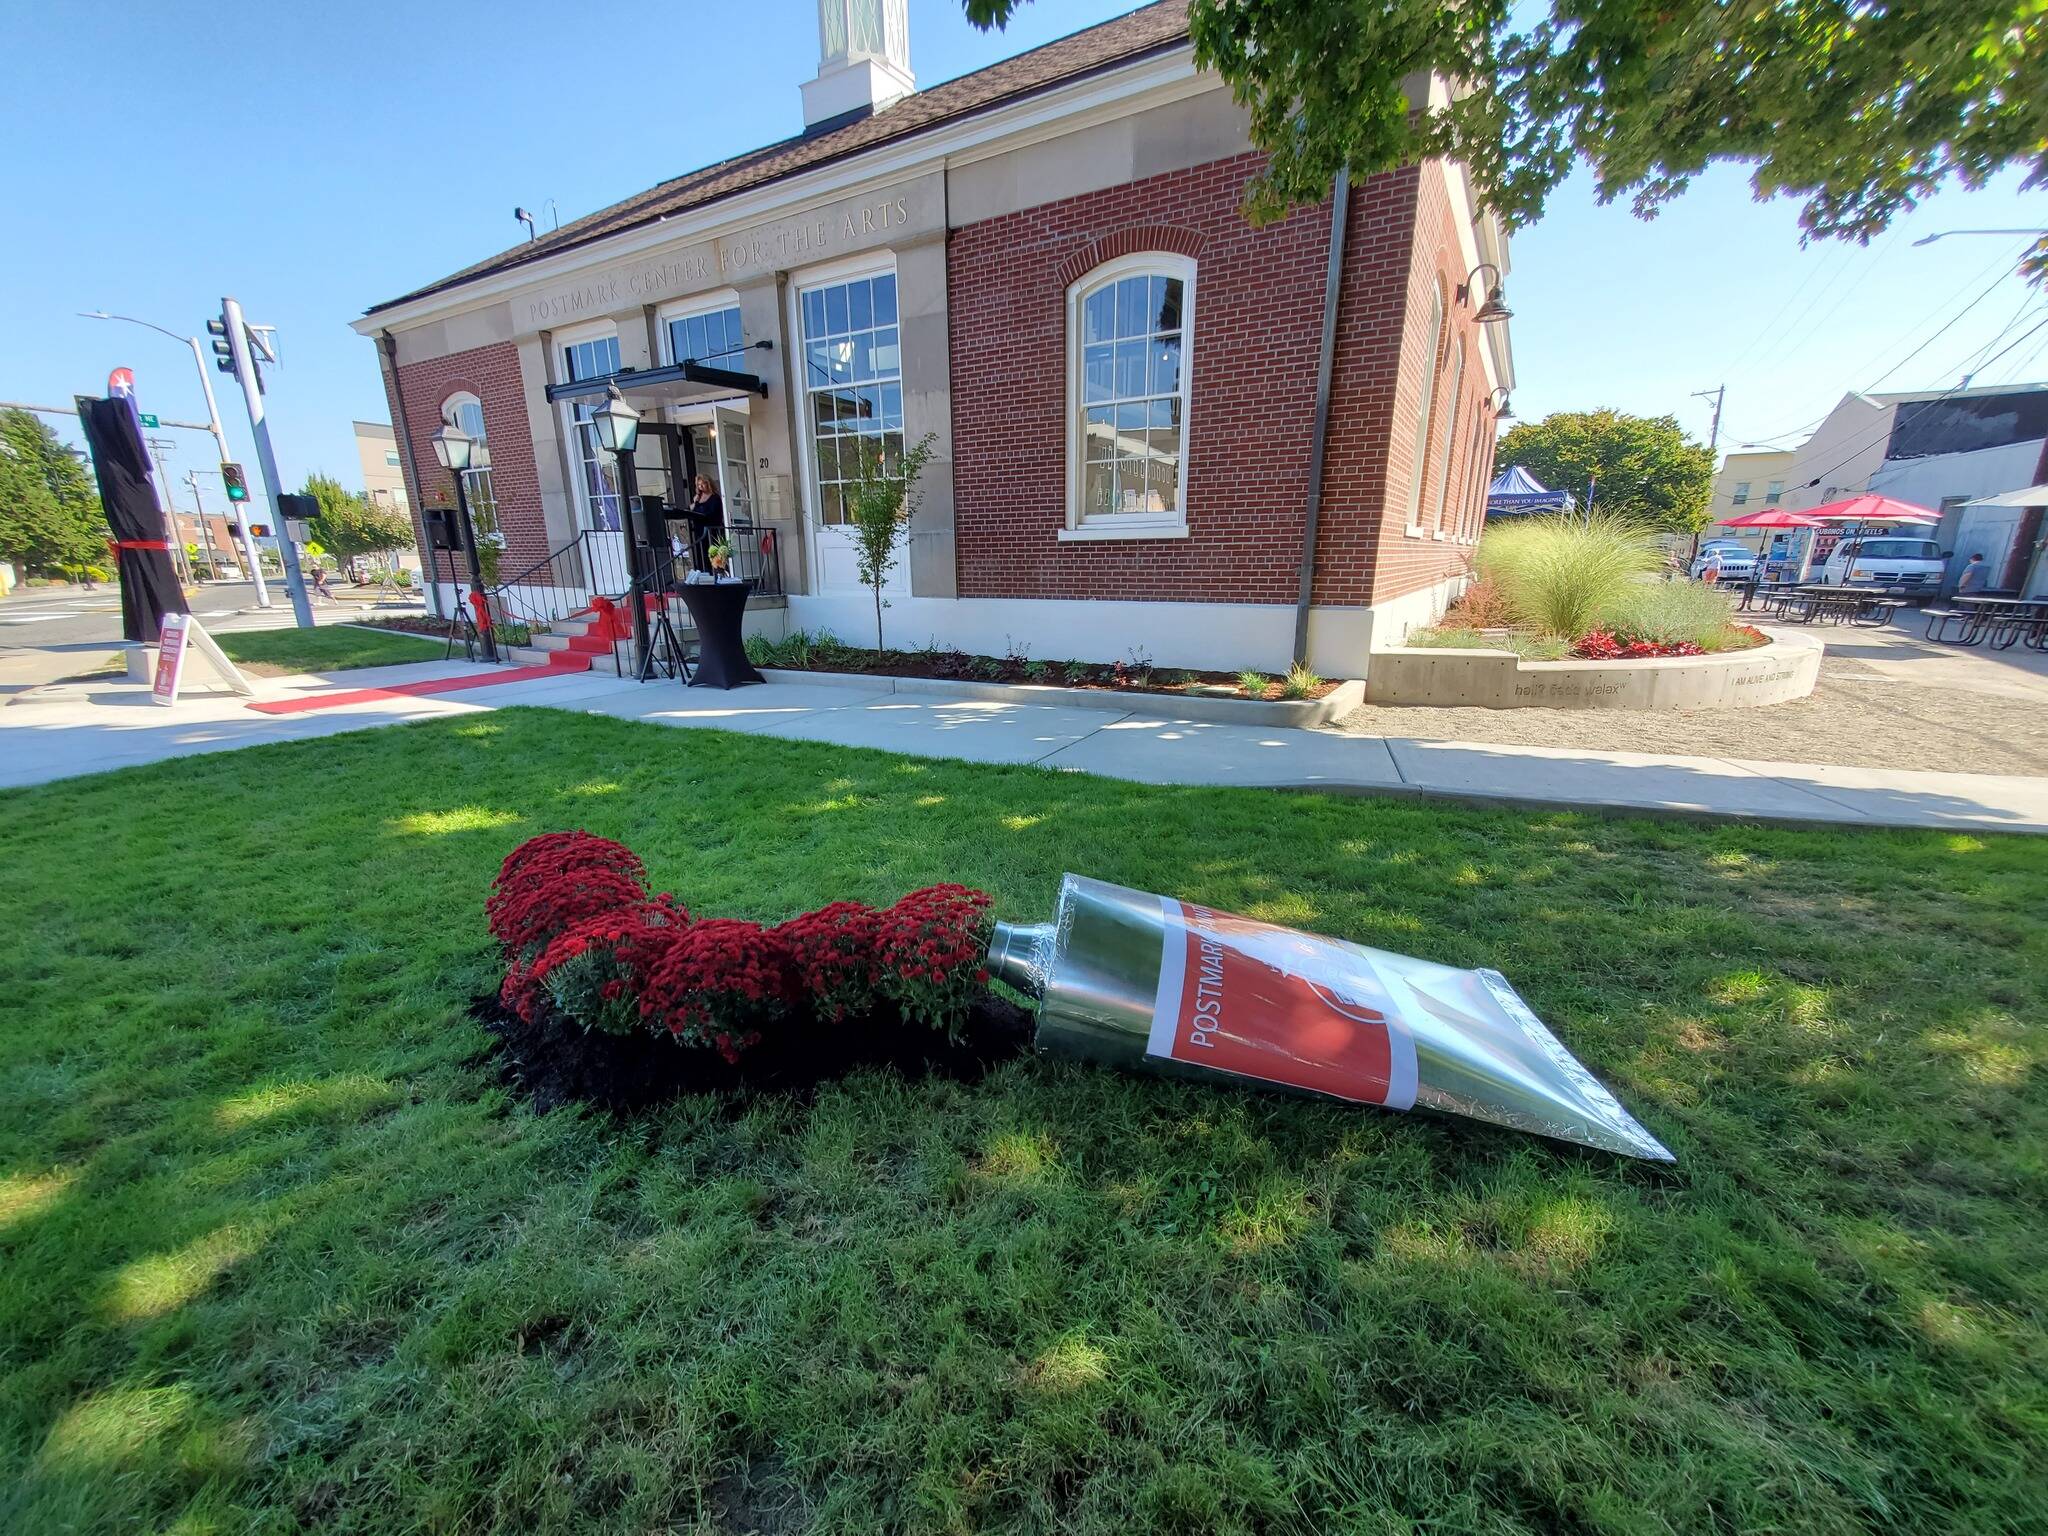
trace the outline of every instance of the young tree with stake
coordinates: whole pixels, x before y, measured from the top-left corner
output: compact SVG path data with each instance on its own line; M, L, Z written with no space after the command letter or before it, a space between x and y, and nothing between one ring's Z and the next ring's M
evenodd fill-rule
M899 556L899 535L916 513L921 497L916 483L933 457L935 436L928 433L915 445L894 455L885 451L877 440L863 440L854 476L844 487L849 525L853 530L858 578L873 591L877 626L876 650L883 650L883 587Z

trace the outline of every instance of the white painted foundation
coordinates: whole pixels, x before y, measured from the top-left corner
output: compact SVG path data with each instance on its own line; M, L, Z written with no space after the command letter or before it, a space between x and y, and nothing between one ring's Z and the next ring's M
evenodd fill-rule
M956 599L895 596L883 613L883 637L888 646L908 649L933 643L979 654L1001 655L1020 647L1034 660L1110 662L1140 651L1158 666L1203 670L1284 672L1291 660L1295 609L1289 604L1134 602L1095 600ZM1430 623L1443 611L1454 582L1377 607L1316 607L1310 612L1309 665L1327 678L1361 678L1391 614L1397 617L1395 645L1410 627ZM860 594L792 595L789 599L789 625L811 631L826 630L849 644L872 646L876 627L871 597Z

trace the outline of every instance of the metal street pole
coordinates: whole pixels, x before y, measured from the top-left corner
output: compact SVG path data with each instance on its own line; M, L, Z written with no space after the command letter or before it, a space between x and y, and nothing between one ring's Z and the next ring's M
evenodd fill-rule
M258 548L250 531L246 504L229 501L229 509L235 520L237 532L254 586L259 607L269 608L272 603L263 572ZM207 408L210 431L214 437L221 463L229 463L231 459L211 382L205 354L198 337L187 337L197 365Z
M486 592L477 541L464 485L466 471L450 471L456 494L459 525L470 576L472 596ZM471 603L472 614L479 620L478 627L485 660L494 664L498 660L494 629L491 625L488 606Z
M139 325L189 345L193 355L207 409L207 428L214 440L219 460L224 464L232 460L211 382L211 373L204 348L197 336L179 337L176 332L148 321L100 312L81 312L82 317L115 320ZM272 604L262 571L259 553L249 529L246 505L230 502L230 512L234 516L245 559L251 571L259 606L269 608Z
M251 354L241 306L231 297L222 298L222 313L236 376L243 390L259 464L281 536L278 541L283 571L298 627L313 628L314 622L295 545L283 523L281 499L283 492L262 402L262 389Z

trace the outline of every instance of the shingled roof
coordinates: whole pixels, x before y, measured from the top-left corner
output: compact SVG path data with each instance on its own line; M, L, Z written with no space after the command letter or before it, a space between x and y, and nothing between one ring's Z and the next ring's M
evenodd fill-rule
M1154 4L964 76L915 93L867 117L825 132L793 137L677 177L365 311L371 314L568 250L923 132L932 128L1183 43L1187 32L1187 0L1161 0Z

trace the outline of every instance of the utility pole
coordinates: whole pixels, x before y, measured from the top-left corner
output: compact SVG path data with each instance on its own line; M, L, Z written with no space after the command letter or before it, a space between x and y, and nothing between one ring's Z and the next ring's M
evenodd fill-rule
M1726 387L1725 382L1712 391L1694 391L1694 398L1713 399L1713 411L1711 419L1708 449L1711 457L1717 450L1719 429L1725 398ZM1693 536L1690 560L1697 560L1702 530L1696 530Z
M263 387L250 347L249 334L240 304L231 297L223 297L221 320L209 323L209 330L218 324L226 345L228 366L242 386L259 463L280 535L278 542L283 571L298 627L315 627L295 544L282 514L282 487L262 403Z
M208 558L209 570L218 573L218 553L204 507L199 485L197 470L187 473L186 479L194 501L195 510Z
M176 445L168 439L150 436L145 438L145 444L156 467L156 480L162 504L168 540L176 568L182 571L182 582L189 585L194 581L190 561L179 532L168 470L163 457L166 451L174 450Z

